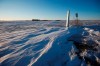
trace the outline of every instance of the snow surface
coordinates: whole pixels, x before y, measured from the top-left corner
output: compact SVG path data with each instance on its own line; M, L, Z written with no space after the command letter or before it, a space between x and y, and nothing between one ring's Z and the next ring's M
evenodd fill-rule
M74 42L68 41L68 38L80 32L81 29L79 29L75 27L71 27L67 28L59 26L62 23L60 22L52 21L38 22L40 21L35 22L29 21L25 21L27 22L9 22L0 24L2 25L0 29L0 66L84 66L86 65L85 62L80 60L76 54L77 49L73 43ZM99 35L99 33L98 31L94 32L88 28L84 28L84 30L85 30L91 33L91 32L97 35ZM52 25L56 25L56 27L54 26ZM97 42L99 41L94 40Z

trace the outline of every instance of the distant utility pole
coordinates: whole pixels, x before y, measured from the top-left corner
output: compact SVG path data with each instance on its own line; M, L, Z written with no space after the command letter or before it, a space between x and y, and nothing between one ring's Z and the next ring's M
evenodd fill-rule
M70 17L70 10L68 10L67 13L67 18L66 23L66 27L69 27L69 23Z
M78 27L78 13L75 14L76 18L76 24Z

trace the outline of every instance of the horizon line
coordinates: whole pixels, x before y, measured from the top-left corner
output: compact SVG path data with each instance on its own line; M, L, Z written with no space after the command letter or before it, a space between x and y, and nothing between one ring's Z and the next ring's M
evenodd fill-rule
M62 21L60 20L66 20L64 19L51 19L53 20L49 19L37 19L40 21L46 20L49 21L58 20ZM25 19L21 20L0 20L1 21L32 21L32 19L28 20L23 20ZM100 19L78 19L81 20L98 20L96 21L100 20ZM76 20L74 19L69 19L72 20Z

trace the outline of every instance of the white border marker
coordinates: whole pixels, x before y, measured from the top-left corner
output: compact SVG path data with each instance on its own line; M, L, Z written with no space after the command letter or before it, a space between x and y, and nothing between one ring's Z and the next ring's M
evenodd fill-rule
M69 23L70 15L70 10L68 10L67 13L67 18L66 23L66 27L69 27Z

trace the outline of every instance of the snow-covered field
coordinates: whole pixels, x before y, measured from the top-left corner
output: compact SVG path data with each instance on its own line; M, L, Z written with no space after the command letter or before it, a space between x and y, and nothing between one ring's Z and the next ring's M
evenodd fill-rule
M84 60L84 57L94 58L96 58L96 62L98 63L99 66L100 60L100 29L98 28L96 29L92 28L87 26L88 27L73 27L65 28L64 25L65 24L63 20L62 22L60 21L22 21L18 22L4 22L0 23L0 66L86 66L90 64L88 62L87 64L86 58ZM97 51L92 50L85 48L86 49L80 52L79 52L81 49L77 47L77 44L75 44L75 41L82 44L89 43L90 47L91 45L95 46L95 47ZM79 58L81 57L82 59ZM96 26L94 27L96 28ZM78 36L80 37L77 37Z

